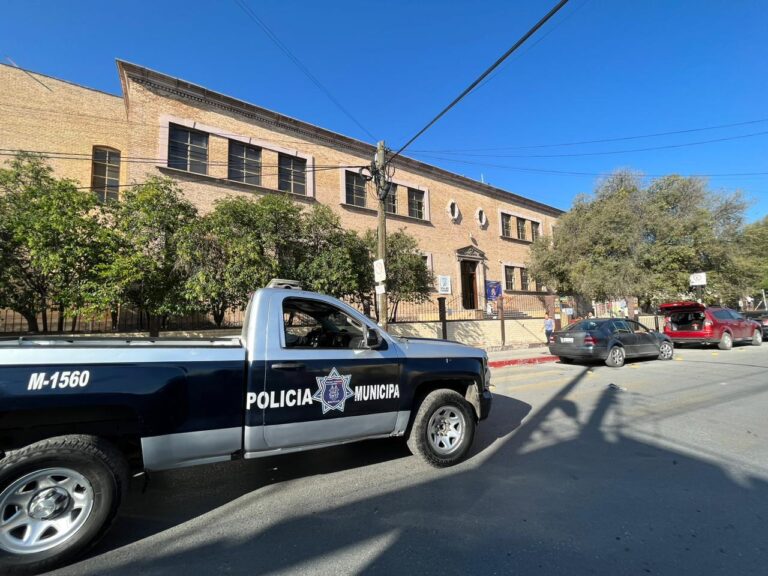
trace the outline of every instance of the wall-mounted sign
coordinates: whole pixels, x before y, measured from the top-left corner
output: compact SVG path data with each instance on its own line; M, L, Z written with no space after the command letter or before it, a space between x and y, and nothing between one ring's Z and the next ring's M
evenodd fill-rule
M485 284L486 292L486 296L487 300L491 301L495 301L500 297L502 292L501 287L501 281L486 281Z
M441 275L437 277L438 281L438 294L452 294L451 285L451 277L446 275Z
M701 272L699 273L695 273L690 275L690 286L704 286L707 284L706 273Z

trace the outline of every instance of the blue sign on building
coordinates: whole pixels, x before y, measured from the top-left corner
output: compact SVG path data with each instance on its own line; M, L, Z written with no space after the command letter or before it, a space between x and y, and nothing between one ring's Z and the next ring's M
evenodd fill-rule
M485 281L486 294L486 298L490 301L494 301L501 297L502 292L501 283L500 281Z

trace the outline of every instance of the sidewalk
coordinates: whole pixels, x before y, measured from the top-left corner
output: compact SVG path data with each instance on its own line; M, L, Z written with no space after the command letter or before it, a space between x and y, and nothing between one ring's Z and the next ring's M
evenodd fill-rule
M511 366L522 365L537 364L557 361L559 357L551 355L547 346L537 346L539 347L488 351L489 365L492 368L499 368Z

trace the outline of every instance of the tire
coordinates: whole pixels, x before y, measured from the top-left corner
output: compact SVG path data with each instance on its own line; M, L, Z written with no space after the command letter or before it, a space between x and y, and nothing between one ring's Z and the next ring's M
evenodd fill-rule
M661 360L672 360L674 355L674 348L671 342L666 341L662 341L660 345L658 359Z
M763 339L761 330L755 330L752 337L751 344L754 346L761 346Z
M475 431L476 420L473 408L459 393L448 389L439 389L428 394L421 403L412 424L407 441L407 445L412 453L419 456L429 464L439 468L451 466L463 460L467 455L472 444Z
M733 342L731 334L727 332L724 332L718 344L718 348L721 350L729 350L732 348Z
M607 357L605 361L606 365L610 367L614 367L618 368L623 366L625 361L626 355L624 348L620 346L613 346L609 351Z
M94 545L110 526L126 493L128 481L128 468L122 454L110 443L97 437L80 435L71 435L50 438L10 452L0 462L0 524L6 524L5 531L0 526L0 574L26 574L44 571L70 561ZM8 529L10 523L17 523L16 527Z
M559 361L564 364L570 364L574 362L574 360L573 358L565 357L559 357Z

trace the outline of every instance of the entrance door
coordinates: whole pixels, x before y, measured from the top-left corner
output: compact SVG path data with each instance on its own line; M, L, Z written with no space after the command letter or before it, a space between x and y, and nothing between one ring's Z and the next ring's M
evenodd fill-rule
M469 309L473 310L477 308L476 277L477 261L462 260L460 264L461 270L462 305L464 309Z

